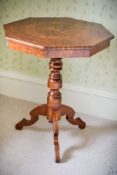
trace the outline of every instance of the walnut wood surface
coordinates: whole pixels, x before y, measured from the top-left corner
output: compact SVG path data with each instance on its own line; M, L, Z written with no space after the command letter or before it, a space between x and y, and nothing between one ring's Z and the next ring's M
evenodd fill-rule
M75 111L70 107L65 105L61 105L60 109L59 110L55 109L51 109L52 111L51 121L53 124L53 132L54 138L55 154L55 162L58 163L60 162L60 153L58 137L59 131L59 126L58 121L60 116L66 116L66 118L68 121L69 122L73 125L78 125L80 129L84 129L86 126L85 122L79 118L74 119ZM23 119L15 125L16 129L18 130L22 130L24 126L29 126L33 124L39 119L39 115L46 116L50 122L48 115L47 117L48 105L47 104L43 104L43 105L38 106L31 111L30 113L31 117L30 120L23 118L25 119Z
M5 32L5 36L7 41L8 46L11 48L31 54L42 57L48 58L71 57L88 57L106 48L110 45L110 41L114 36L106 29L100 24L96 23L79 20L77 19L69 18L63 17L65 18L28 18L4 25Z
M62 86L62 77L60 72L62 69L62 62L61 57L82 57L80 56L86 57L94 54L105 48L106 48L110 45L110 41L114 36L108 31L100 24L93 23L79 20L71 18L29 18L7 24L4 25L6 39L9 47L17 50L32 54L38 56L46 58L50 57L51 59L49 63L49 67L50 71L48 82L48 86L51 90L48 92L47 103L36 107L30 113L31 118L28 120L24 119L17 123L15 127L19 130L23 129L23 126L29 126L35 123L38 119L40 115L46 116L49 122L53 122L53 129L55 152L55 160L57 163L60 162L60 153L58 136L59 132L59 124L58 122L61 116L66 116L66 118L70 123L74 125L78 125L81 129L85 128L86 124L79 118L74 118L75 111L71 107L61 104L62 99L61 94L59 90Z
M46 116L50 123L51 121L53 124L53 134L54 138L55 154L55 162L58 163L60 162L60 152L58 136L59 132L59 125L58 121L60 120L61 116L66 116L67 121L74 125L78 125L81 129L85 128L86 125L84 121L83 121L79 118L74 119L74 117L75 111L70 107L61 104L61 94L59 90L62 86L62 76L60 72L62 70L62 66L63 64L61 58L52 58L49 63L49 67L50 71L48 82L48 86L50 89L49 93L48 91L47 104L45 104L38 106L31 111L30 114L31 116L30 120L24 119L17 123L15 127L19 130L23 129L23 126L29 126L33 124L38 120L40 114L41 115Z
M47 116L47 104L42 104L44 105L41 105L35 108L30 112L30 116L31 116L30 120L24 119L26 118L23 119L15 125L15 128L19 130L23 129L23 126L29 126L33 124L39 119L38 116L40 115Z
M49 86L50 90L48 94L47 100L48 110L48 120L51 122L53 122L54 141L55 151L55 161L58 163L60 160L59 150L58 133L59 135L58 120L60 119L61 113L60 115L61 103L61 92L60 94L59 90L62 86L62 77L60 72L62 69L62 63L61 58L52 58L49 63L49 68L51 71L49 75L48 84L48 88Z

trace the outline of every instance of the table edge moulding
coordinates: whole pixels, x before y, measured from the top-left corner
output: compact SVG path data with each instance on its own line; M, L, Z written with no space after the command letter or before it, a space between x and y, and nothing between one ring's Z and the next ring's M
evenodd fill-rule
M33 17L35 18L26 18L21 20L6 24L4 24L4 29L5 33L6 43L10 48L26 53L31 54L37 56L41 58L50 58L49 66L50 72L48 80L48 87L51 89L48 93L47 104L42 104L31 110L30 114L31 118L29 120L24 118L15 125L16 129L19 130L23 129L24 126L29 126L35 123L39 119L39 115L46 116L49 122L53 124L53 129L55 152L55 162L60 162L60 152L58 136L59 132L59 121L61 118L61 116L66 116L67 121L72 124L79 126L80 129L85 129L86 123L80 118L74 118L75 111L70 107L66 105L62 104L62 95L60 91L59 91L62 86L62 76L60 72L62 69L63 64L62 62L62 58L84 57L89 57L102 50L110 46L110 42L114 37L109 31L100 24L76 19L72 18L63 17L55 18L52 17L48 18L40 17L42 18Z

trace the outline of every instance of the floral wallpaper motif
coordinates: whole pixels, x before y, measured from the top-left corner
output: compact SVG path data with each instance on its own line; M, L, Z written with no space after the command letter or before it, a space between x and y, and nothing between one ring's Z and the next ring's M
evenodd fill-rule
M75 84L80 86L89 87L112 92L117 92L117 0L63 0L17 0L0 0L0 70L14 71L19 72L26 74L31 75L45 79L47 79L48 75L48 60L42 60L34 56L11 50L6 47L3 28L3 24L24 18L32 16L42 17L40 16L47 17L51 16L54 17L59 17L63 16L72 17L79 19L101 23L109 30L115 35L115 39L111 43L111 47L102 51L95 55L90 58L83 58L63 59L64 65L64 70L62 71L64 82L69 83Z

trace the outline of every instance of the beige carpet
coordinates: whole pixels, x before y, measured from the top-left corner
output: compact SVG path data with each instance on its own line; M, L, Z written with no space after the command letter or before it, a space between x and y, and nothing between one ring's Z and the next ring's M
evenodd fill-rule
M25 127L24 130L20 131L15 130L14 126L16 122L26 116L29 117L28 113L36 104L0 95L0 175L117 175L117 121L111 121L99 118L83 115L83 119L87 122L87 128L81 131L77 126L73 126L68 123L63 116L60 122L60 132L59 136L61 157L61 163L59 164L54 163L54 151L53 140L52 125L48 123L45 117L41 116L39 121L34 125L29 127Z

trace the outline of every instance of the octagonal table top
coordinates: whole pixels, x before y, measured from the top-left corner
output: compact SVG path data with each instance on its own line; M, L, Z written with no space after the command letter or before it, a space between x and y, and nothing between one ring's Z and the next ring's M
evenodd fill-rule
M73 57L88 57L108 47L109 47L111 39L115 38L114 37L103 25L96 23L84 21L72 18L63 17L59 17L55 18L51 17L47 18L43 17L39 18L37 17L33 17L31 18L27 18L14 22L6 24L4 26L6 40L9 47L23 52L35 55L40 57L47 58Z

